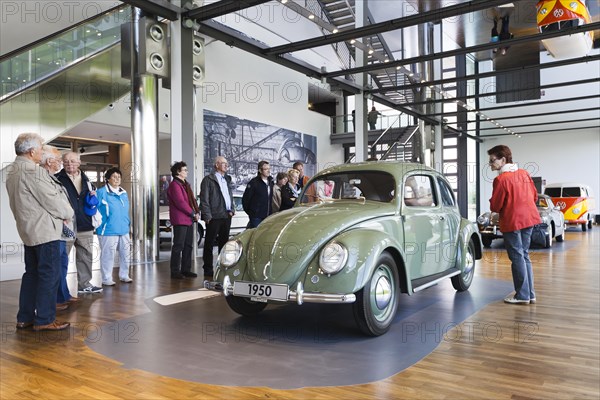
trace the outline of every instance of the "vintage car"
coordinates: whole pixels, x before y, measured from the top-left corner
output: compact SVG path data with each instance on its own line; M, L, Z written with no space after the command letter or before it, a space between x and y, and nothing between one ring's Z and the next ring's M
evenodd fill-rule
M563 215L548 195L538 194L537 207L539 213L542 220L542 223L535 226L532 235L531 245L536 243L547 248L551 248L554 238L559 242L564 241L565 220ZM503 237L500 227L499 214L492 212L486 212L479 216L477 221L483 245L486 247L490 247L494 239Z
M241 315L251 316L260 312L270 303L294 302L298 304L309 303L353 303L354 316L359 328L368 335L377 336L388 331L397 311L401 292L411 295L450 277L455 290L466 291L472 283L476 260L481 258L482 248L476 225L461 217L450 185L442 175L420 164L393 162L366 162L336 166L322 171L308 182L293 208L268 217L257 228L247 230L228 242L219 255L213 281L205 281L206 288L223 292L230 308Z
M234 200L236 212L232 220L230 231L230 235L235 235L245 230L249 220L247 215L244 211L242 205L242 194L234 194ZM159 219L160 241L170 241L172 237L172 226L169 219L169 206L160 206L159 215ZM205 227L204 220L197 224L197 242L199 246L204 235Z
M553 183L545 186L544 193L552 198L554 203L564 215L566 225L581 225L582 231L586 231L588 228L592 230L593 224L593 214L595 210L595 200L590 186L579 183Z

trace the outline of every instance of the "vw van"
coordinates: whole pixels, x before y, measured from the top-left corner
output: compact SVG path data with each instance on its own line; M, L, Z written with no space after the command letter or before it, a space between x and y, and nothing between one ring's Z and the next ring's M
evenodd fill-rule
M579 183L554 183L546 186L543 193L550 196L555 205L563 212L566 225L581 225L583 231L592 228L593 220L593 213L595 210L595 201L590 186Z

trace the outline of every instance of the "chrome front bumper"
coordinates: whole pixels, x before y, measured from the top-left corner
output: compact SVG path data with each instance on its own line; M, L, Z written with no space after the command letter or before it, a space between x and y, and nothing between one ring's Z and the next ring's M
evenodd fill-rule
M327 303L331 304L352 303L356 301L356 297L354 293L346 294L308 293L304 291L302 283L298 282L296 286L296 290L289 290L287 302L294 302L301 306L304 303ZM225 276L223 283L215 281L204 281L204 287L209 290L222 292L226 296L233 295L233 285L228 276Z

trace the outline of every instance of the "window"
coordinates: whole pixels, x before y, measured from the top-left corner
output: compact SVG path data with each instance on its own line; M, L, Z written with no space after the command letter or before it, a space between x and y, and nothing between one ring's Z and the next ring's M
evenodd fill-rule
M433 190L432 177L425 175L412 175L406 179L404 187L404 202L407 206L430 207L435 207L437 203L435 193Z
M438 179L442 204L445 206L453 206L455 205L455 201L453 192L448 183L441 179Z

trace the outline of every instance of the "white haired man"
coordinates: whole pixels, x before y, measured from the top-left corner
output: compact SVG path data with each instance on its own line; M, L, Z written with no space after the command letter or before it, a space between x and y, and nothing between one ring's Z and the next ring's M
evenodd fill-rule
M63 222L72 219L73 210L58 184L50 178L49 174L38 165L41 161L43 138L36 133L23 133L17 137L15 144L16 160L8 167L6 184L10 207L15 218L18 232L24 244L25 273L22 278L19 300L19 310L17 316L17 330L32 327L35 331L67 329L70 323L56 321L56 297L60 275L60 241L62 233Z
M93 236L94 227L92 223L92 217L85 213L84 208L87 194L95 195L95 191L90 184L89 179L84 172L80 170L81 161L78 153L72 152L68 152L62 155L64 169L55 175L66 189L72 206L75 211L77 235L74 242L67 242L67 254L69 254L74 244L76 253L76 264L78 283L78 293L86 294L93 293L99 293L103 291L102 287L97 287L91 284L92 274L92 262Z

